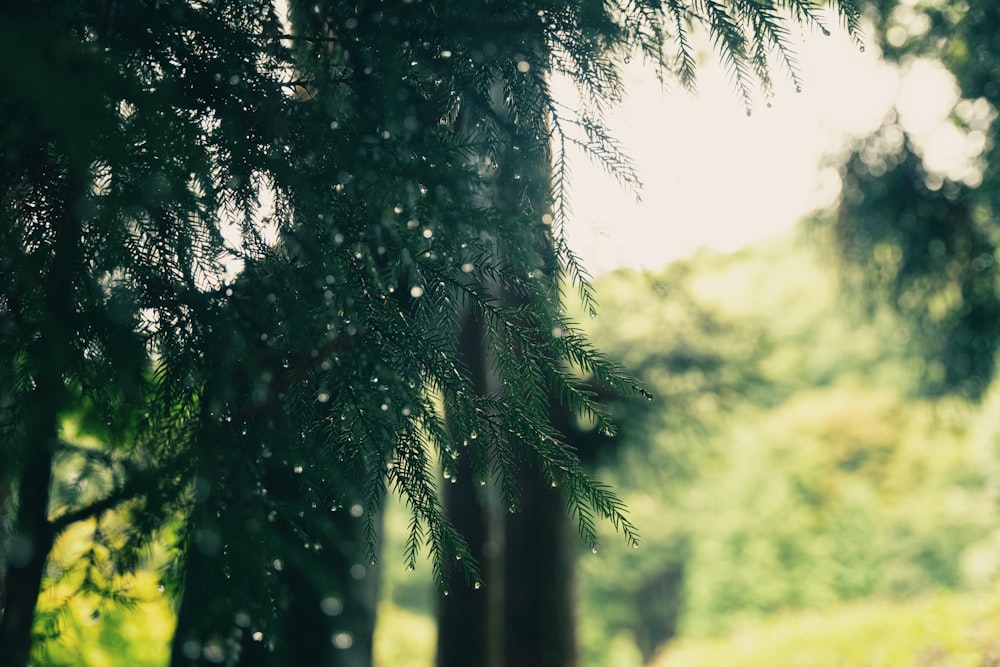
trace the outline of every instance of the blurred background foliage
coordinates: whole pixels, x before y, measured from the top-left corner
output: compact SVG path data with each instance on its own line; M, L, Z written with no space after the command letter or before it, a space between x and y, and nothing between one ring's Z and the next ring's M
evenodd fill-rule
M628 357L663 400L662 408L626 421L621 466L601 472L626 492L646 535L638 553L605 555L616 563L585 561L584 604L597 617L608 604L624 611L615 618L604 617L605 631L590 635L589 655L600 655L603 635L630 634L647 659L670 638L720 636L779 613L828 608L859 599L902 600L941 590L988 590L997 570L996 434L969 430L991 409L956 396L925 397L910 391L923 361L894 340L907 325L893 309L884 307L872 317L844 293L837 269L817 251L814 237L802 232L730 255L704 254L656 276L621 273L601 283L604 311L594 329L595 340ZM690 354L688 344L672 345L679 328L682 340L705 340L725 362L690 375L662 375L648 359ZM649 318L663 318L646 339L615 342L620 294L633 304L646 297ZM647 449L662 453L690 467L682 477L663 465L645 465ZM681 302L700 317L683 321L668 314ZM702 388L687 395L681 390L695 381ZM657 285L666 282L673 287L656 298ZM647 434L631 441L633 423ZM614 604L626 587L632 600ZM612 656L589 664L615 664Z

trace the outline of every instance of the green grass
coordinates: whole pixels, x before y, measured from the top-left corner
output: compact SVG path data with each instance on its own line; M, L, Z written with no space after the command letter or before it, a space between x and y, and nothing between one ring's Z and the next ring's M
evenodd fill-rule
M995 596L942 594L909 602L863 601L824 612L809 612L781 615L745 628L724 638L678 640L666 646L653 663L654 667L993 667L1000 665L1000 604Z

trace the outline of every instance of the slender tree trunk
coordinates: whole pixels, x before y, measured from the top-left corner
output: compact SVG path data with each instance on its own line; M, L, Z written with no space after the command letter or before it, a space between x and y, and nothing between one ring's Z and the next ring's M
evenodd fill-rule
M467 541L480 567L486 586L478 589L470 585L459 572L454 573L448 584L448 596L439 599L437 659L437 667L464 667L468 665L480 665L484 667L500 667L497 634L492 628L502 619L492 594L503 593L503 581L496 576L501 556L497 548L490 549L490 540L496 540L496 532L489 527L488 494L472 480L468 464L463 462L457 465L456 482L444 484L445 505L450 520Z
M565 509L565 502L558 489L554 488L535 470L527 468L521 476L523 511L507 516L505 562L506 568L505 643L506 665L514 667L574 667L577 663L573 583L577 540L571 530Z
M48 519L53 458L58 443L59 415L66 405L67 397L63 374L69 363L73 311L73 273L77 265L78 243L81 226L78 211L85 192L86 171L70 163L63 185L60 217L51 222L57 234L48 264L50 270L38 277L45 285L37 336L27 351L34 387L28 400L21 454L22 465L17 485L18 501L13 533L8 537L5 578L3 586L3 616L0 622L0 655L10 667L22 667L28 664L31 650L34 613L41 590L45 566L55 538L54 530ZM29 286L19 286L23 294L29 293Z
M564 497L535 470L527 467L520 476L521 510L513 515L503 511L489 495L489 488L476 485L465 466L459 465L455 483L445 485L445 500L450 519L469 543L482 568L484 588L474 589L458 575L449 585L449 595L439 602L437 667L480 665L491 667L575 667L578 663L575 616L574 575L578 540L566 514Z
M288 569L286 580L289 593L289 605L286 615L284 639L289 647L284 665L299 667L370 667L373 659L373 641L378 593L378 578L367 562L362 529L363 520L352 515L349 510L339 510L323 527L325 550L305 561Z
M501 612L505 590L503 572L503 521L497 517L502 512L492 496L494 491L491 485L479 486L473 478L468 460L461 456L456 462L456 476L443 486L444 504L450 520L467 542L480 567L483 580L481 588L472 586L456 571L448 585L449 595L439 600L437 659L437 667L464 667L468 665L487 667L503 667L502 625L504 618ZM489 372L487 356L483 346L482 323L467 315L460 334L459 349L462 360L471 371L473 384L478 393L485 394L496 390L496 382Z
M40 592L46 561L53 544L54 535L48 520L48 508L51 477L52 452L56 436L56 413L44 404L38 408L28 429L28 450L19 481L19 504L13 533L8 540L3 617L0 623L0 653L11 667L21 667L28 664L31 649L34 612Z
M210 406L213 399L211 383L202 396L201 433L197 440L198 464L194 485L195 503L190 517L184 562L183 591L177 613L177 621L171 647L171 667L185 667L215 663L232 658L234 645L226 640L236 640L236 645L241 645L242 633L253 631L254 609L239 609L241 605L230 598L231 585L226 585L226 528L241 523L239 515L243 505L225 496L238 484L216 469L226 456L218 450L228 434L213 423ZM257 554L241 554L242 558L251 559ZM248 664L264 664L248 659ZM240 612L247 616L237 618Z
M565 514L565 503L558 489L551 488L540 473L528 467L521 472L521 511L514 515L500 511L488 500L489 487L477 488L467 471L460 468L456 483L445 485L448 516L467 540L486 572L485 594L457 580L440 606L437 666L444 667L473 664L494 667L573 667L577 664L573 595L573 571L576 542ZM512 127L503 129L507 146L485 194L491 206L510 213L524 212L525 207L539 216L549 209L548 188L552 168L545 159L514 148L518 143ZM463 359L471 370L477 392L483 395L503 390L489 368L489 352L483 348L482 330L478 323L467 321L461 332L460 347ZM460 135L488 112L463 103L458 122ZM502 91L497 88L492 111L502 119L506 114ZM570 418L562 416L554 421L558 426Z

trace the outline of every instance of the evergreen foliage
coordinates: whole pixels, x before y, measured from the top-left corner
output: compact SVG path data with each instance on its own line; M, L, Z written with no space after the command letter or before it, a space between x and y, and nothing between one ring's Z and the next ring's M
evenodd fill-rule
M289 664L309 658L311 627L328 651L361 642L367 620L332 613L373 561L377 511L388 488L403 496L412 513L408 558L428 545L440 581L458 558L477 577L468 549L441 510L434 466L467 449L477 477L498 480L508 506L517 507L516 468L533 465L561 489L587 543L596 542L595 518L609 519L631 542L637 538L616 496L590 478L548 421L549 393L610 429L601 409L568 369L581 370L615 392L643 392L634 381L589 346L562 311L561 285L568 280L591 300L587 277L565 243L565 146L578 144L627 182L635 179L600 123L602 111L622 93L619 63L638 49L667 75L694 82L689 31L704 25L743 92L754 76L767 88L771 49L794 71L783 16L816 22L814 2L578 2L288 2L287 18L273 2L74 1L4 4L0 26L0 193L0 431L3 435L2 497L9 497L0 652L19 666L28 661L32 617L49 550L69 525L92 520L94 545L106 547L104 582L130 570L169 523L186 516L168 586L181 600L173 663ZM464 312L480 319L503 390L478 397L455 347ZM101 494L49 494L54 472L64 463ZM582 101L571 108L553 99L548 81L558 73L576 82ZM102 444L84 447L67 442L64 422L70 415ZM512 201L487 195L500 173L525 184ZM857 6L845 0L835 3L848 27L855 26ZM497 298L496 285L517 304Z

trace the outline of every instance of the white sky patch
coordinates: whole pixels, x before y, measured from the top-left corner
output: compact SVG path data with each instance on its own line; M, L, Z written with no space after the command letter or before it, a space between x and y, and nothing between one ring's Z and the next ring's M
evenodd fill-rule
M658 269L671 260L686 257L705 246L725 252L790 228L809 211L834 204L841 183L835 169L821 167L825 157L842 152L848 141L876 130L897 103L901 121L912 135L931 168L950 178L974 181L977 171L972 165L982 146L975 133L968 134L947 121L958 95L953 76L937 63L917 60L905 74L881 61L876 49L860 50L842 31L834 30L832 37L808 34L798 50L804 90L798 94L779 70L775 74L779 89L770 109L760 103L749 118L728 77L712 60L700 66L697 96L675 88L662 92L651 72L636 66L627 71L629 96L608 120L612 131L635 162L645 185L639 203L584 157L573 160L572 220L567 229L571 245L595 275L621 266Z

